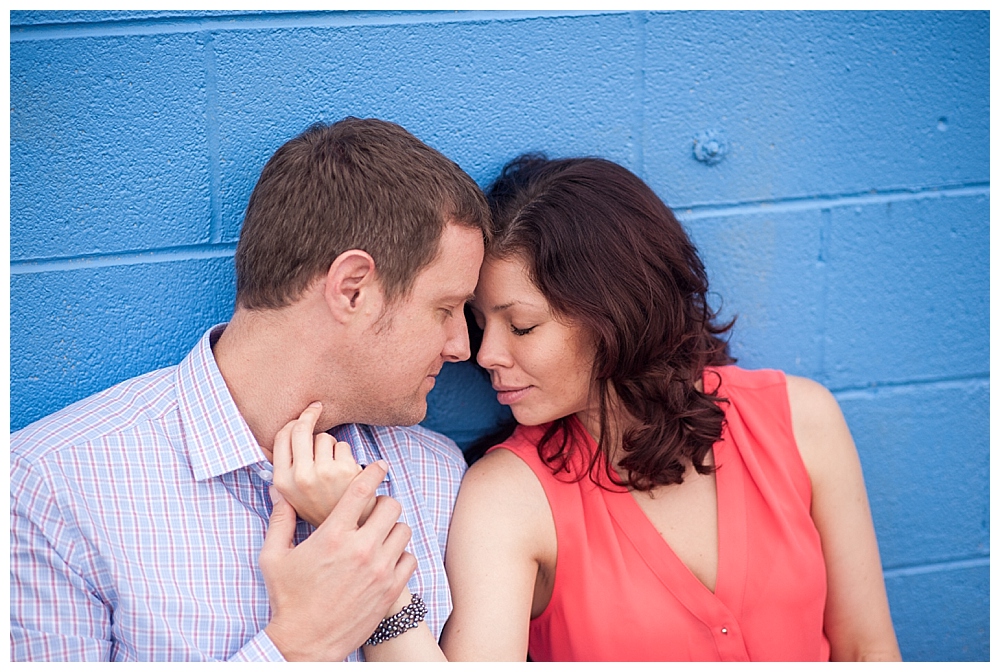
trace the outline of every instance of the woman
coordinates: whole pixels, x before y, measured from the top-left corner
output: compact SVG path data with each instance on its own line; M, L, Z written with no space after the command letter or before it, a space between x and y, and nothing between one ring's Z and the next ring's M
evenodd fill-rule
M449 659L545 660L899 660L857 451L835 400L821 385L776 371L746 371L733 366L723 336L733 324L718 325L706 301L707 279L696 251L672 213L641 180L620 166L600 159L547 160L527 155L510 163L489 190L495 234L482 268L473 309L484 336L476 361L489 371L499 402L510 406L519 428L472 466L463 481L449 535L446 563L455 606L440 645ZM441 657L427 627L416 627L365 651L370 661ZM406 590L390 614L411 602Z

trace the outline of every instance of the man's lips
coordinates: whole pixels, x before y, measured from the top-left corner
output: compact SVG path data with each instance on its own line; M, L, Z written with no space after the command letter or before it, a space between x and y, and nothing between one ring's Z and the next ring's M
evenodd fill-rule
M533 386L519 387L493 386L497 393L497 398L499 403L505 405L511 405L523 399L531 390Z

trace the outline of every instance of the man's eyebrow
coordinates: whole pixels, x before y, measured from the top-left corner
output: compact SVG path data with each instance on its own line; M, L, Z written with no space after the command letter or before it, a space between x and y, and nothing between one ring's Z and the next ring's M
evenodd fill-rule
M451 297L447 297L443 299L443 302L447 302L449 303L453 302L461 304L464 303L469 303L473 302L475 297L473 293L466 295L459 295L457 294Z

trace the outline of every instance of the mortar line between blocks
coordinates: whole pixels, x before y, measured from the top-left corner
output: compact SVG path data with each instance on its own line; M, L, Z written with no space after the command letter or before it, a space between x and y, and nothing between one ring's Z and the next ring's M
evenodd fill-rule
M212 33L205 31L204 36L203 47L205 51L204 58L206 97L206 128L210 181L209 190L210 213L209 232L209 242L214 244L222 241L223 229L221 210L221 158L219 114L219 102L216 58Z
M936 562L885 569L884 573L885 579L893 578L965 569L990 566L990 556L986 556L952 561Z
M11 275L24 275L47 272L70 271L82 269L204 259L231 257L235 254L235 244L220 244L216 245L196 245L137 251L125 251L102 254L79 255L71 257L14 261L10 266Z
M633 150L634 171L643 181L647 179L644 155L646 134L645 129L645 116L646 84L645 80L646 52L646 26L648 19L647 12L636 11L631 13L631 20L636 30L636 73L633 93L634 97L632 118L634 151Z
M533 10L510 10L424 11L402 12L333 10L293 12L282 14L256 14L212 16L179 16L56 24L27 24L10 26L10 42L17 42L94 37L195 33L207 30L219 31L262 30L271 29L409 25L424 24L484 23L502 21L517 21L543 19L560 19L621 14L626 10Z
M953 387L960 384L979 382L989 383L990 377L989 372L982 372L929 378L898 381L877 382L869 385L847 386L837 387L829 386L830 391L840 400L861 398L892 390L902 390L933 387Z
M826 195L820 194L767 201L753 201L713 205L704 204L687 206L677 206L672 208L680 220L686 223L708 218L817 210L875 205L879 205L892 202L947 198L990 196L989 182L958 185L948 185L901 191L890 191L873 193L853 194L849 193Z
M827 319L830 276L829 270L830 248L832 233L832 211L828 208L821 210L820 238L817 264L820 274L820 295L818 311L819 330L817 347L818 351L818 360L819 380L825 385L829 386L829 377L826 367L826 356L828 328Z

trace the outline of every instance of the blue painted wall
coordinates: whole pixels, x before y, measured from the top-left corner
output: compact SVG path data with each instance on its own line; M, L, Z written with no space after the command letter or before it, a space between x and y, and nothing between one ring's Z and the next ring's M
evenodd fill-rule
M525 150L543 150L554 156L596 154L621 162L645 178L677 213L701 249L724 312L740 315L732 345L743 366L779 368L820 380L835 392L851 425L863 461L897 632L905 658L927 660L989 659L989 256L989 16L986 12L877 13L141 12L11 11L11 426L13 430L120 380L179 361L207 327L228 317L233 301L232 257L244 207L261 168L274 149L315 121L370 115L396 121L452 158L484 186L508 159ZM487 386L468 365L454 365L441 377L426 424L466 444L501 415Z

